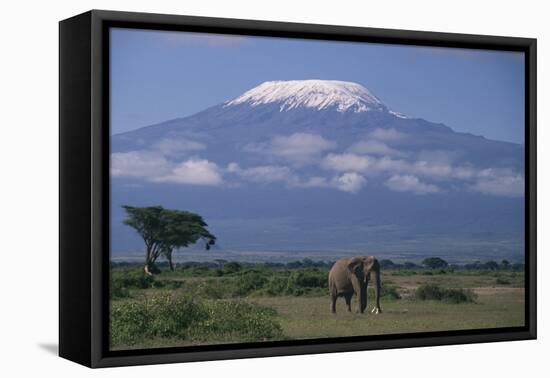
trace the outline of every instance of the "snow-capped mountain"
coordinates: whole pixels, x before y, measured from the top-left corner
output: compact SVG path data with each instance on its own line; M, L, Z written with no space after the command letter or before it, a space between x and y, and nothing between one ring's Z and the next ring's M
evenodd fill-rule
M247 104L253 107L260 105L277 104L281 112L303 107L319 110L328 109L333 109L339 112L345 112L349 111L356 112L379 111L384 112L388 111L384 104L366 88L359 84L350 82L327 80L294 80L290 81L271 81L265 82L223 105L227 107L240 104Z
M188 117L175 119L112 136L111 148L113 252L125 252L132 248L140 248L140 241L121 222L123 215L120 206L124 204L154 204L196 211L205 217L224 248L255 250L331 250L335 249L389 251L404 253L455 253L461 256L470 253L523 256L523 223L524 149L522 145L491 140L471 134L457 132L445 125L408 117L390 109L365 87L357 83L316 80L266 81L235 98Z

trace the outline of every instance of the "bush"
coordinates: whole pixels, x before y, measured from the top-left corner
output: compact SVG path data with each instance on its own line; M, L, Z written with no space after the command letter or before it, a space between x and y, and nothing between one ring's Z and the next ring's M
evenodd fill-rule
M470 289L445 289L443 300L450 303L455 303L455 304L468 302L473 303L477 299L477 295Z
M180 298L176 298L169 296L159 296L151 298L146 305L149 316L147 328L152 336L163 337L174 337L185 338L187 329L193 324L205 318L207 315L203 305L191 299L184 297Z
M477 296L472 290L468 289L449 289L443 288L436 284L423 284L418 287L415 292L415 298L422 300L434 300L443 301L447 302L452 303L475 302Z
M237 262L228 262L230 263L226 263L223 267L223 274L232 274L240 271L242 268L241 264L240 264Z
M326 288L328 285L328 277L326 272L322 272L318 270L298 270L291 273L288 279L288 286L291 287L314 288Z
M212 340L219 341L223 340L242 341L261 341L283 337L282 328L274 318L277 313L272 309L258 305L235 301L218 301L210 303L198 301L187 297L157 296L147 300L119 302L111 304L111 345L131 345L145 342L153 338L165 338L190 339L203 341Z
M273 319L277 314L275 310L263 306L236 301L217 301L211 303L206 306L208 316L194 327L191 333L191 338L198 339L233 340L237 339L241 341L265 341L269 339L282 338L283 334L281 326L277 321Z
M443 289L439 286L435 284L423 284L418 287L415 292L415 298L422 300L441 300L443 296Z
M178 289L182 287L184 283L182 281L170 280L154 280L151 287L154 288L174 289Z
M496 284L501 285L510 285L511 283L510 281L505 278L501 277L497 277L495 281Z
M290 275L288 276L286 288L284 294L288 295L301 296L314 292L323 291L328 287L328 277L327 273L316 269L307 270L303 269L292 271Z
M111 272L110 289L111 299L124 298L130 297L129 289L144 289L153 287L154 279L152 276L147 275L140 269L118 269Z
M140 269L126 269L122 270L113 271L111 277L112 282L118 281L122 286L129 288L138 288L143 289L151 287L154 280L153 276L148 275Z
M236 296L245 296L254 291L262 289L264 285L268 282L268 280L263 273L253 271L249 271L244 274L238 278L237 283L237 289L235 293Z
M401 299L401 296L399 292L397 287L392 285L382 285L381 288L380 296L384 298L391 299Z
M206 279L204 280L197 281L190 284L186 285L186 292L197 297L207 299L217 299L226 298L234 296L236 290L234 281L215 279Z
M130 297L130 293L127 287L122 286L121 282L119 281L112 281L110 287L110 298L113 299L129 298Z
M269 278L269 279L262 291L263 292L270 296L275 296L284 295L287 293L288 281L288 277L279 275L277 275Z
M138 302L124 302L120 303L111 303L110 320L110 337L112 346L121 344L126 345L130 345L136 343L144 337L148 337L147 327L149 326L150 318L146 306Z

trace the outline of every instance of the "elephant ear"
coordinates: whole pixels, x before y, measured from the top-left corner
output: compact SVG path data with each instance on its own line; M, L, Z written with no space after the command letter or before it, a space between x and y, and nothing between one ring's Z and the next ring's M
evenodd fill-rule
M348 264L348 268L352 273L356 271L358 268L362 268L363 264L363 259L362 259L358 257L353 257Z

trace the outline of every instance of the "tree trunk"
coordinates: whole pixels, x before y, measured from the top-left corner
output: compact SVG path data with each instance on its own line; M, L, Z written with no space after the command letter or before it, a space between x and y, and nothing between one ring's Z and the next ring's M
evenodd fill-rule
M166 257L168 261L170 270L173 271L175 270L172 260L172 251L170 251L166 253Z
M145 274L148 275L152 276L152 274L150 270L151 262L151 249L149 245L147 245L146 252L144 270Z
M146 275L152 276L153 274L154 268L153 270L154 263L156 259L151 248L147 249L146 259L144 267L144 271Z

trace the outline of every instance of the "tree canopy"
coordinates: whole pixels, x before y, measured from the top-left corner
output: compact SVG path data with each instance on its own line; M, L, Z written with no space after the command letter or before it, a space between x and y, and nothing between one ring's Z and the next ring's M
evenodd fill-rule
M448 266L448 263L444 260L438 257L431 257L424 259L422 262L423 265L431 269L433 269L444 268Z
M129 206L123 206L127 214L127 218L122 222L135 229L144 241L146 248L146 252L145 269L146 273L151 274L155 262L160 256L164 256L168 260L171 269L173 269L172 258L172 252L176 249L188 246L195 243L201 239L206 242L206 250L210 249L210 246L215 244L216 237L209 232L206 223L200 215L186 211L166 209L160 206L139 207Z

